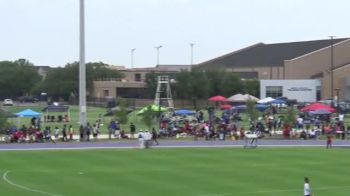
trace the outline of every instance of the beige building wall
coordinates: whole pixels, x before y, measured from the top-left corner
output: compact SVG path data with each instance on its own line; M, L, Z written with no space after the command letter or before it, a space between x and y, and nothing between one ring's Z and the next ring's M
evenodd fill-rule
M286 60L285 63L286 79L310 79L314 75L327 70L331 69L331 46L324 48L305 55L299 57L291 60ZM346 64L350 62L350 39L343 41L333 45L333 63L334 67L341 66Z
M259 67L241 68L227 68L226 71L229 72L257 72L258 74L258 79L279 79L283 79L283 69L285 69L281 66L279 67L273 66L271 67ZM272 78L271 77L272 75Z
M350 100L350 64L347 65L342 67L334 70L333 77L333 96L336 96L336 90L334 90L338 88L340 89L339 94L340 101L346 100ZM324 77L322 80L322 99L331 99L331 76L330 72L326 72L328 73L324 73Z
M145 83L143 82L132 82L114 81L94 81L93 84L93 97L99 98L103 98L106 97L106 91L108 91L108 96L116 97L117 93L117 88L145 88Z

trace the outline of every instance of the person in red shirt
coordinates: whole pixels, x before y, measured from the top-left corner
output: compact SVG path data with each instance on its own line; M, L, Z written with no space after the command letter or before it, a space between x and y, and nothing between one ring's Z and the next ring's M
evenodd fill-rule
M326 146L327 150L328 148L332 148L332 136L333 138L332 134L332 130L328 127L325 128L325 129L327 136L327 142Z

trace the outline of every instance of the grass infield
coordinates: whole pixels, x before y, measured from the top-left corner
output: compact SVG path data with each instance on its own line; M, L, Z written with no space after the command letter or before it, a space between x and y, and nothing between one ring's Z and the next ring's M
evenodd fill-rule
M52 151L0 152L0 158L0 195L23 196L45 195L54 196L77 196L90 195L107 196L111 195L130 196L228 196L245 195L270 196L279 195L288 196L303 195L303 180L304 176L310 177L312 190L315 196L348 196L350 191L349 149L294 148L236 149L229 148L215 149L195 149L190 149L110 150Z

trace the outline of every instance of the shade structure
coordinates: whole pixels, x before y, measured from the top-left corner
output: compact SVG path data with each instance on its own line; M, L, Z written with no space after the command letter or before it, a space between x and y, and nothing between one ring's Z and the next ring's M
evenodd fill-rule
M229 110L233 107L231 105L225 104L223 105L221 105L220 108L222 110Z
M245 105L237 105L239 106L235 106L231 108L231 110L238 111L242 112L243 111L247 110L247 106ZM268 105L260 104L256 104L255 107L257 110L261 111L261 112L266 110L266 109L270 107Z
M286 102L286 101L278 99L274 99L276 100L269 101L268 104L285 104Z
M150 106L151 111L158 112L162 112L167 111L167 108L162 107L154 104L150 105L151 107ZM147 106L143 108L136 114L139 115L140 115L147 111L149 106Z
M195 114L195 112L190 110L182 109L181 110L177 110L175 111L175 115L191 115Z
M49 105L42 110L44 112L68 112L69 110L69 106L65 105Z
M261 111L265 111L268 107L269 109L269 106L264 104L256 104L255 106L257 110Z
M313 115L328 115L332 113L332 112L326 110L320 109L321 110L310 111L309 113Z
M330 106L324 104L318 103L313 103L313 104L306 106L299 111L303 112L307 112L319 110L325 110L332 113L336 111L335 109Z
M257 102L257 103L262 104L266 104L270 102L275 100L275 99L271 97L267 97L258 101Z
M232 102L244 102L244 96L242 94L238 93L239 94L232 95L231 97L227 98L227 101Z
M219 96L215 96L208 99L208 101L213 102L226 102L227 99L225 97L218 95Z
M250 100L253 101L259 101L259 99L251 95L247 94L241 95L243 94L238 94L234 95L228 98L227 101L232 102L246 102Z
M23 118L39 117L43 114L37 112L30 109L25 109L27 110L24 110L20 112L16 113L17 116Z

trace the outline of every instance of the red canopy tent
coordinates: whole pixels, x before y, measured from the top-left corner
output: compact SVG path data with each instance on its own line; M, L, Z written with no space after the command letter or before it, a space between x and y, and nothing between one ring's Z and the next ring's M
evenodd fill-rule
M313 103L313 104L306 106L299 111L303 112L307 112L319 110L324 110L328 111L332 113L336 111L335 109L330 106L324 104L318 103Z
M213 102L226 102L226 98L222 96L215 96L210 98L209 97L208 101Z
M220 108L222 110L229 110L233 107L231 105L225 104L226 105L221 105Z

